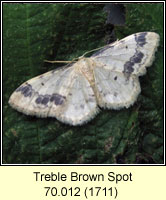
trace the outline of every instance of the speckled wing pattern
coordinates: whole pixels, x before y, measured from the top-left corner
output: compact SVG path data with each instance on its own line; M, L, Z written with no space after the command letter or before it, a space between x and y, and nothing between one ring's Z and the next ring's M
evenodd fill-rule
M141 91L139 82L138 77L146 73L146 67L149 67L152 63L155 57L155 52L159 43L159 34L152 32L141 32L129 36L121 40L107 46L94 54L92 57L97 64L94 69L95 79L96 88L98 93L98 106L103 107L117 109L125 107L127 108L135 102L139 93Z
M77 62L65 67L51 71L27 81L14 91L9 100L9 104L15 109L25 114L41 117L54 117L62 122L72 125L80 125L86 123L96 115L99 111L99 107L115 109L119 109L125 107L127 108L135 102L140 91L141 91L138 77L146 73L146 68L152 64L155 52L159 43L159 34L152 32L141 32L129 36L121 40L106 46L88 58L80 58Z
M82 74L83 73L78 72L75 66L71 66L63 69L54 70L34 78L22 84L11 96L9 100L9 104L14 108L19 111L28 115L32 115L40 117L56 117L59 121L65 122L69 124L76 125L85 121L93 117L98 110L94 93L88 81Z

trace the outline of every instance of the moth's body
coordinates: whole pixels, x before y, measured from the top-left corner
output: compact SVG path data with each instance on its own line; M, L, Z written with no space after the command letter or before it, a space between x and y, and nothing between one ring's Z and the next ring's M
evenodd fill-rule
M73 67L74 67L76 71L74 71L84 75L88 81L94 92L95 96L97 96L95 85L94 69L96 65L95 60L94 62L92 58L86 58L84 57L80 59L79 60L77 63L75 63Z
M75 72L77 72L83 74L91 84L92 85L94 85L95 82L94 77L93 71L94 69L95 63L92 59L83 57L84 58L80 58L73 66L75 68Z
M159 38L158 34L150 32L144 32L140 33L134 34L107 46L88 58L82 57L75 63L74 63L69 67L54 70L32 79L22 84L11 96L9 100L10 105L19 111L29 115L33 115L41 117L54 117L63 122L73 125L80 125L88 121L96 115L100 108L105 108L120 109L124 107L128 108L131 105L136 101L137 97L141 90L138 77L146 73L146 67L151 65L154 58L154 54L157 48L159 42Z

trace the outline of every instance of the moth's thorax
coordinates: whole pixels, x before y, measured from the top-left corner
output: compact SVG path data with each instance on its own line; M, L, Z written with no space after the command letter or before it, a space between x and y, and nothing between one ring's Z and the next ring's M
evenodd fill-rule
M77 67L76 65L77 70L85 76L92 86L93 84L94 86L94 78L93 69L95 65L95 62L90 58L81 58L77 63Z

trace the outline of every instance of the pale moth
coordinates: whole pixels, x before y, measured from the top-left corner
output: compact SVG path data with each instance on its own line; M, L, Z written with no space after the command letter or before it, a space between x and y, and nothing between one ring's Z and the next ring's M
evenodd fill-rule
M138 77L146 73L146 67L150 66L154 59L156 50L159 43L159 34L152 32L141 32L139 33L133 34L119 41L117 41L104 47L95 53L91 57L87 58L83 56L79 57L78 61L59 69L56 69L31 79L27 81L14 91L9 100L9 104L15 109L25 114L41 117L54 117L60 121L72 125L80 125L85 123L94 118L101 108L115 109L118 110L122 108L127 108L135 102L141 90Z

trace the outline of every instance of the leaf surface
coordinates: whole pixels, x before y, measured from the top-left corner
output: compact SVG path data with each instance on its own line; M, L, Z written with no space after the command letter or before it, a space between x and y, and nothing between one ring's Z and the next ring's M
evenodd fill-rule
M4 4L3 7L3 111L3 163L20 163L29 164L40 163L44 164L71 163L102 163L106 164L119 163L163 163L163 30L162 25L163 21L163 5L159 3L157 4L126 4L126 26L114 28L119 39L136 32L147 31L154 31L160 34L161 39L159 48L154 63L148 70L146 75L140 78L142 91L136 103L128 109L123 109L118 111L108 110L103 110L89 123L82 126L74 127L65 125L53 118L48 118L42 119L24 115L13 110L7 103L11 94L20 84L29 79L60 66L59 64L53 65L43 63L44 59L51 60L70 60L81 55L87 51L101 46L106 44L107 33L104 27L107 16L103 11L104 5L86 4Z

